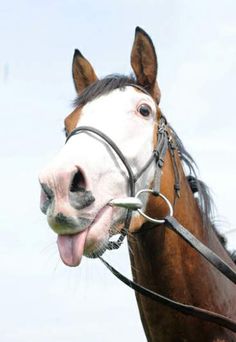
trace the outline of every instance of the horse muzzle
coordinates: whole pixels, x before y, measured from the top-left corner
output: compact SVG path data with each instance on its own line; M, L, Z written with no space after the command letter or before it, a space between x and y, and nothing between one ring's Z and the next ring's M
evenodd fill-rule
M51 228L58 234L75 234L82 231L88 227L91 222L91 219L82 217L80 211L89 206L96 200L91 191L86 190L86 184L83 176L81 172L75 167L70 170L61 170L53 173L45 172L40 176L41 192L40 206L43 213L47 215L48 222Z

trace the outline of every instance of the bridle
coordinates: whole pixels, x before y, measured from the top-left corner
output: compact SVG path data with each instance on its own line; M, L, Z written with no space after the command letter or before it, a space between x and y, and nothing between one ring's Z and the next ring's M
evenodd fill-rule
M85 132L90 132L98 136L109 145L119 158L126 169L128 174L129 197L122 199L113 199L109 205L127 208L127 212L124 224L120 236L117 241L109 241L106 249L118 249L129 231L132 215L132 211L136 210L149 221L152 225L143 224L141 230L155 227L165 223L165 227L172 230L184 239L190 246L196 250L220 272L236 285L236 273L233 269L211 250L195 237L173 217L173 208L170 202L160 191L162 169L167 151L169 149L173 167L175 181L174 185L175 199L180 196L180 187L178 170L175 157L175 151L176 147L174 143L168 126L165 117L161 116L158 126L157 143L151 156L141 170L136 174L133 173L132 169L124 155L114 141L101 131L93 127L87 126L81 126L74 129L67 137L66 142L73 136ZM236 322L223 315L197 307L180 303L152 291L142 286L127 278L115 269L99 255L100 259L109 270L119 279L131 288L145 296L164 305L166 305L184 314L194 316L206 321L213 322L236 333ZM169 214L163 219L152 218L146 215L142 210L142 203L138 197L143 193L150 193L154 196L161 197L166 204L169 210ZM136 193L135 188L136 182L154 162L155 166L154 179L152 189L143 189ZM147 93L145 89L136 85L131 85L133 86Z
M160 193L160 188L161 172L164 163L164 159L169 143L172 150L174 147L172 140L167 138L168 134L167 130L165 129L166 125L166 119L162 116L159 123L157 144L151 156L139 172L135 175L125 156L111 138L96 128L88 126L81 126L74 129L67 137L66 142L73 136L85 132L90 132L100 137L108 144L117 155L125 167L128 173L129 197L124 199L118 199L112 200L109 204L113 206L118 206L128 208L124 226L121 230L121 235L117 241L108 241L107 250L118 249L121 245L128 232L132 216L132 210L138 210L140 214L147 218L146 214L141 211L142 203L138 198L143 192L151 192L156 196L161 196L168 206L172 217L173 211L172 206L169 201L164 195ZM155 173L154 177L155 181L152 190L148 189L143 189L136 194L136 190L135 189L136 183L146 170L151 166L154 161L155 163ZM175 174L176 181L174 187L178 196L180 190L178 173ZM155 223L164 223L164 220L155 220ZM176 165L175 155L171 154L173 157L173 164ZM149 220L153 221L150 217ZM177 170L176 166L175 170Z

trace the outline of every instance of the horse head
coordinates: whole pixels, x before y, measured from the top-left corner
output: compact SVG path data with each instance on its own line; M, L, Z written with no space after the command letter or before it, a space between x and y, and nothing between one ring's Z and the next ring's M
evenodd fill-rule
M126 209L110 207L109 202L113 199L127 196L129 191L127 181L128 175L120 159L114 152L107 142L91 132L85 132L71 137L51 163L40 173L40 182L42 187L41 198L41 210L46 214L49 225L58 235L58 247L62 259L67 265L74 266L79 265L82 255L95 257L101 255L106 249L110 236L119 233L126 216ZM128 77L115 74L99 80L91 64L79 51L75 49L72 68L73 80L78 96L75 102L76 107L74 111L65 118L65 130L67 137L74 129L84 126L93 127L110 137L119 148L128 162L133 172L137 175L152 154L154 146L156 142L157 124L161 114L159 107L160 97L160 92L157 80L157 58L153 44L149 36L141 29L137 27L131 55L131 63L135 76ZM152 182L154 169L153 165L142 174L136 185L137 192ZM144 208L148 198L144 196ZM134 225L136 214L130 227Z

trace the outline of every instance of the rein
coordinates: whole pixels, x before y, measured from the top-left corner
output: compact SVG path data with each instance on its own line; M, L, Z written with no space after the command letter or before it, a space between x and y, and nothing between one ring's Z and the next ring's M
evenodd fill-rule
M161 177L164 160L167 150L169 149L174 170L175 183L174 188L176 196L180 196L179 176L175 158L175 146L169 133L166 127L166 119L162 116L159 123L157 144L150 158L139 172L135 176L126 158L118 147L107 135L95 128L88 126L81 126L73 130L66 139L66 142L73 136L83 132L91 132L100 137L113 149L122 162L126 169L128 174L129 197L122 199L114 199L108 204L115 206L127 208L127 212L124 226L121 231L121 235L116 242L112 241L108 241L107 249L117 249L119 248L128 232L132 216L132 211L136 210L149 221L152 222L151 229L160 224L165 224L166 228L170 229L183 238L190 246L196 250L221 273L236 285L236 272L218 256L195 237L173 217L173 209L171 204L167 198L160 192ZM152 291L138 284L121 274L100 256L100 259L109 270L120 280L128 286L143 295L184 314L199 318L206 321L215 323L236 333L236 322L223 315L194 306L184 304L170 299ZM148 192L155 196L161 197L165 202L169 209L169 214L162 220L147 216L142 210L142 203L138 198L140 193ZM135 191L135 186L137 181L146 170L151 166L155 161L155 170L153 188L140 190L136 195Z

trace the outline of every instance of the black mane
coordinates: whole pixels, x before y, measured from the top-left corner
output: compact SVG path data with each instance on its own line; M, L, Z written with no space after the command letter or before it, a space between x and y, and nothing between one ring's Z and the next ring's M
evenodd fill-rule
M137 83L135 77L131 75L129 76L122 75L118 74L111 74L99 80L98 80L89 86L84 89L79 96L75 99L74 104L77 108L78 107L82 106L100 96L107 94L113 90L118 89L123 89L127 86L132 85L137 85Z
M217 236L220 242L226 250L234 262L236 263L236 252L229 253L226 247L227 243L227 240L225 236L218 231L214 222L214 210L215 206L210 191L209 187L201 180L197 177L196 168L196 164L192 156L188 153L179 137L172 127L170 127L174 137L177 147L180 158L185 166L187 167L187 173L186 177L191 189L194 194L199 206L203 221L203 223L206 229L213 229Z

